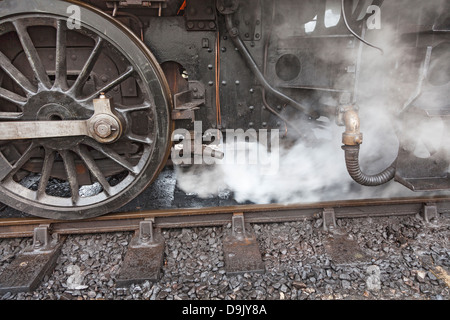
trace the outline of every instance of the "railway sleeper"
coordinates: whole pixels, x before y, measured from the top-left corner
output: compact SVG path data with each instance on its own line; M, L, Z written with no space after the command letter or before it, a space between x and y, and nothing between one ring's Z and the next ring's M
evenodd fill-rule
M223 240L223 244L225 263L225 269L228 275L236 275L250 272L261 273L265 273L265 267L258 245L256 237L250 225L244 221L244 213L233 213L231 231Z
M65 240L66 236L59 237L56 233L54 238L50 233L50 224L37 226L34 230L33 243L22 252L16 258L11 264L6 267L0 275L0 295L9 292L14 293L28 291L33 291L37 288L44 277L52 273L54 269L63 244Z
M165 243L164 239L159 231L155 230L153 226L154 222L154 218L150 218L140 222L139 227L131 241L130 245L125 256L122 266L116 281L117 287L125 287L130 285L133 283L141 283L146 281L155 282L159 280L161 276L161 269L163 265Z

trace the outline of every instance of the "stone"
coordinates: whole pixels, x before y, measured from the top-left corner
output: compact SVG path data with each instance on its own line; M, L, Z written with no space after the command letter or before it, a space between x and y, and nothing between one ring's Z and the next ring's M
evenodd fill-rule
M377 291L381 290L380 269L379 267L375 265L371 265L366 269L366 273L369 275L366 280L366 284L367 290L373 291Z

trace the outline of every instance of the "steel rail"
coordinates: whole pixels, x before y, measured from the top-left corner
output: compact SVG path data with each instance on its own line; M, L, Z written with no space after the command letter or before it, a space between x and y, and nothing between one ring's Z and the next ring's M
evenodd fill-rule
M320 218L324 209L334 209L336 218L350 218L373 217L397 215L414 215L420 213L427 204L435 205L438 213L445 214L450 213L450 196L445 196L432 197L377 199L320 202L316 203L282 205L278 204L256 205L242 205L218 207L154 210L131 212L113 213L98 217L82 220L52 220L41 218L6 218L0 219L0 238L32 237L37 226L48 225L51 232L60 235L134 231L139 230L139 223L146 219L153 219L155 228L170 228L197 227L206 226L222 226L231 222L234 213L244 213L246 222L253 223L268 223L297 221Z

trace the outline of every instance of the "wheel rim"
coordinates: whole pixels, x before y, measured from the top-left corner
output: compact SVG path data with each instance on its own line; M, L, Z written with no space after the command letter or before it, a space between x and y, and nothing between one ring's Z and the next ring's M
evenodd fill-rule
M99 11L79 3L81 22L79 30L67 28L67 7L74 4L70 2L45 0L29 5L12 1L0 1L0 41L8 41L11 45L9 50L0 50L0 121L67 120L85 120L93 115L93 99L103 92L112 99L115 110L124 127L122 138L111 144L102 144L89 137L77 137L8 141L1 141L0 174L1 201L19 210L43 217L63 219L77 219L97 216L116 209L128 202L148 186L162 168L167 158L170 134L169 125L170 100L166 82L156 60L131 32ZM66 192L56 193L52 189L56 180ZM105 28L111 32L106 35L101 32Z

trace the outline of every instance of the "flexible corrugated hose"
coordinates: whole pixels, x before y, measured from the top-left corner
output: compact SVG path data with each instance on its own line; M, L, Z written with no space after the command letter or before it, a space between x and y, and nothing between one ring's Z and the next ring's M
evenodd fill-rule
M345 161L349 175L351 176L353 180L362 185L367 186L377 186L385 183L389 181L394 178L396 169L395 168L395 160L391 165L381 172L377 174L372 175L368 175L362 172L359 165L359 155L360 145L345 145L341 147L345 152Z

